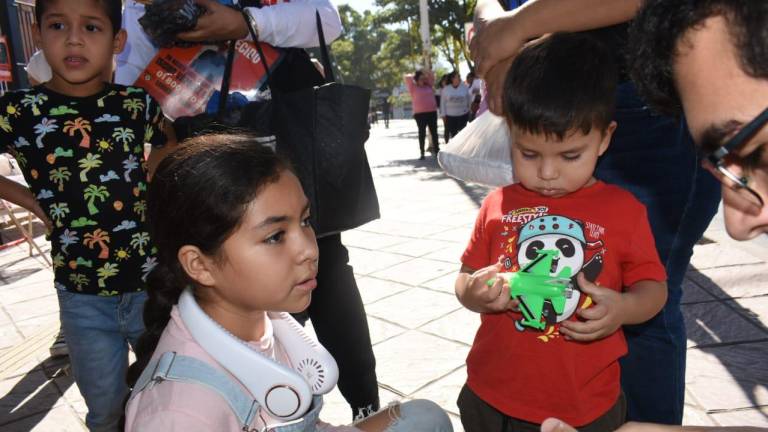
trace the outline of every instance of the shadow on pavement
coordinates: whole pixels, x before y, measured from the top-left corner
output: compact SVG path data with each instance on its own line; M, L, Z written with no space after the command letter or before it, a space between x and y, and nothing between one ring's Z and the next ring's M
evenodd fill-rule
M33 429L56 405L62 396L74 382L71 376L66 375L65 370L68 365L68 357L47 358L27 372L0 400L0 430L7 431L28 431ZM5 381L11 381L15 378L6 378Z
M758 393L764 392L768 386L768 364L765 360L768 352L765 348L768 341L768 329L761 321L756 313L742 305L714 281L694 268L690 268L686 276L688 280L693 281L693 285L684 286L684 289L699 291L683 302L682 309L686 324L687 337L696 349L714 356L733 378L753 407L759 407ZM725 406L733 406L733 396L723 389L712 387L706 390L713 393L708 394L707 399L716 398ZM768 415L761 411L762 415L768 419Z
M483 200L494 187L473 183L469 183L447 175L439 165L434 156L427 156L424 160L414 159L408 159L392 160L387 163L371 166L378 171L376 176L385 177L395 177L410 176L414 174L413 171L401 170L391 173L386 171L387 168L411 168L419 171L421 181L436 181L451 180L455 182L462 190L479 208Z
M13 283L28 277L43 270L39 268L17 269L8 271L8 268L17 263L24 261L30 257L25 257L24 259L16 261L4 266L0 266L0 284L5 285Z

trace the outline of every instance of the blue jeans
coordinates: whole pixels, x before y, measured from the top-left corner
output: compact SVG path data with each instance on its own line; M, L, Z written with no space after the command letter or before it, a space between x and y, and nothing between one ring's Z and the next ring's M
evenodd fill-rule
M135 346L138 338L144 330L142 315L145 301L147 297L145 292L128 293L112 297L102 297L59 290L58 295L61 324L69 350L70 361L75 381L85 400L88 410L85 423L91 431L118 431L124 409L123 405L128 391L125 378L128 362L128 344Z
M628 403L627 420L680 424L683 416L686 343L685 327L680 307L682 283L696 242L700 239L716 212L720 198L720 184L700 166L692 140L684 121L654 114L637 95L632 84L624 83L618 89L616 119L618 126L608 150L597 164L596 177L606 182L618 185L630 191L645 205L659 255L667 270L669 295L664 310L645 324L623 327L630 352L621 360L622 384Z
M453 432L452 424L448 416L442 408L432 401L421 399L407 401L399 404L399 416L395 417L393 422L386 428L384 432Z

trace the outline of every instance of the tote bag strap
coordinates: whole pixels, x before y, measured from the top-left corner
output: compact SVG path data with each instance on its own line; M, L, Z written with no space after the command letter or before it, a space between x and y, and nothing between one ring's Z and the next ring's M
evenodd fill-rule
M332 82L336 82L333 70L331 63L328 49L324 35L321 19L319 12L316 9L316 23L319 43L321 52L322 62L325 72L326 78L326 82L330 83Z
M330 56L324 35L321 19L319 12L316 9L316 22L318 35L318 39L320 46L322 61L326 76L326 83L335 82L335 77L330 60ZM251 25L251 21L244 10L241 10L247 24L248 30L253 40L261 60L262 67L264 68L267 78L268 85L271 89L273 86L273 77L262 50L261 45L255 30Z
M217 111L219 116L223 115L226 109L230 86L231 84L231 79L235 54L235 49L236 41L232 40L229 44L225 66L225 70L223 75L220 89L218 109Z

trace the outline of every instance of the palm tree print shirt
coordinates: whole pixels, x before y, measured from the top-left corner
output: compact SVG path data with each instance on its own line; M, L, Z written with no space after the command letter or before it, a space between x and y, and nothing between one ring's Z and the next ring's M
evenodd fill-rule
M7 94L0 99L0 140L16 158L33 193L55 226L51 236L56 288L81 293L107 296L142 290L147 275L156 264L156 252L150 241L146 221L146 167L144 161L144 142L160 147L167 141L161 127L164 118L160 107L143 89L109 84L99 94L82 98L63 95L41 86Z

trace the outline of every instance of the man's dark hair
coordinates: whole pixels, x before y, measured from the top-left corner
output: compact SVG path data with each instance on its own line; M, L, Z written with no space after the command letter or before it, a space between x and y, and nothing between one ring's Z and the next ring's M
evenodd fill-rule
M602 43L588 32L575 33L556 33L533 43L523 49L513 62L505 80L502 98L504 114L510 124L528 133L555 136L562 141L570 130L578 130L587 135L594 127L605 132L613 118L615 106L615 94L618 78L618 72L613 53Z
M122 0L94 0L102 6L111 23L113 34L116 34L122 28ZM35 16L38 27L41 25L42 18L49 4L54 1L65 1L63 0L36 0Z
M628 59L630 76L637 85L642 96L655 108L661 112L669 114L677 114L681 112L681 103L675 86L672 67L679 43L688 31L701 25L706 19L716 16L722 16L726 19L730 33L734 41L742 68L746 74L756 78L768 78L768 2L760 0L647 0L630 26L629 55Z

